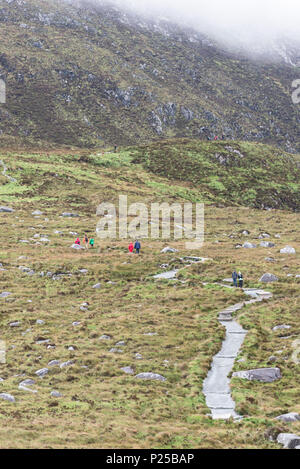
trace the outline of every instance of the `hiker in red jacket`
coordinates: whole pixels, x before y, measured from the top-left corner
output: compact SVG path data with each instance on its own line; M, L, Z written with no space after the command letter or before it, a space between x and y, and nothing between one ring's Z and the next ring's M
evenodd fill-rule
M130 243L128 248L130 253L133 253L134 247L133 243L132 242Z
M78 237L75 242L76 245L80 245L81 243L80 244L80 240Z

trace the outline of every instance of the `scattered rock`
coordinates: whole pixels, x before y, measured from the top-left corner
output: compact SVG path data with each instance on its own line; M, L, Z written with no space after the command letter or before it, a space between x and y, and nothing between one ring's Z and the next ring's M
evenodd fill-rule
M32 212L32 215L38 215L36 216L43 215L43 212L39 210L35 210L37 211Z
M59 392L55 390L53 391L52 391L50 395L53 397L60 398L58 397L63 397L63 395Z
M263 382L269 383L281 378L281 373L279 368L263 368L259 369L255 369L235 372L231 376L249 380L251 381L256 380Z
M296 252L296 251L293 247L289 246L286 246L280 250L280 253L285 254L295 254Z
M15 400L14 396L10 395L12 394L4 393L0 393L0 399L1 399L11 402L15 402Z
M257 237L260 239L266 238L270 238L271 237L270 234L266 233L262 233Z
M280 420L286 422L292 422L299 421L300 419L300 415L298 413L294 412L290 412L290 413L279 415L281 416L276 417L277 420Z
M49 362L48 365L49 367L58 366L60 365L60 360L53 360Z
M285 449L286 448L289 449L293 449L297 446L300 445L300 436L294 434L286 433L280 433L277 437L277 442L283 445Z
M20 321L15 321L17 322L13 322L8 325L11 327L18 327L22 324L21 323Z
M291 327L290 325L282 324L284 325L279 325L272 328L273 331L275 331L283 329L290 329Z
M45 344L50 342L50 339L44 339L36 341L36 344L39 345Z
M11 208L3 206L0 207L0 212L5 213L11 213L15 211Z
M269 283L273 282L278 281L278 277L270 273L265 273L260 279L259 281L265 283Z
M161 253L175 253L179 251L175 249L168 246L164 248L161 251Z
M103 334L105 335L103 335L98 339L101 340L111 340L111 337L107 335Z
M19 266L18 269L25 273L30 272L31 270L30 268L23 266Z
M65 212L60 216L65 217L79 217L79 215L74 213L66 212Z
M48 374L49 371L48 368L45 368L41 369L35 372L36 375L42 378L43 377L47 374Z
M253 249L251 248L256 248L257 246L258 245L249 242L245 242L242 246L244 248Z
M161 280L170 280L175 279L178 271L177 270L173 270L171 271L163 272L163 273L153 276L154 279Z
M74 364L74 362L70 360L69 361L61 363L60 366L61 369L68 367Z
M11 295L13 293L7 292L3 292L0 294L0 298L5 298Z
M146 373L141 373L135 376L135 377L139 379L150 380L166 381L166 378L159 374L154 373L150 372L144 372Z
M108 351L111 353L123 353L123 350L115 348L113 348Z
M19 386L18 386L20 390L28 391L33 393L37 393L37 391L35 390L30 389L29 387L34 385L35 381L31 379L26 379L19 383Z
M100 289L101 287L101 283L96 283L98 284L95 284L92 288L96 289Z
M134 370L129 366L121 368L122 371L124 371L124 373L128 374L132 374L130 375L134 374Z
M45 321L38 319L36 322L36 324L40 325L44 325L45 323Z
M271 242L266 241L262 241L260 244L261 247L266 247L268 248L275 247L275 244Z

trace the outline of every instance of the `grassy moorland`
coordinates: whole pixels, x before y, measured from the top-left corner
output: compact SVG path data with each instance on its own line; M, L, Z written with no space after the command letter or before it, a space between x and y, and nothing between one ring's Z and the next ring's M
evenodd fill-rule
M300 423L280 423L274 417L290 411L300 412L299 397L300 388L299 367L292 358L295 340L300 337L299 312L299 213L286 210L261 210L230 201L230 195L224 193L214 202L211 190L218 190L192 179L146 167L143 149L134 148L106 154L66 150L31 152L1 152L0 158L8 168L7 174L15 178L15 183L1 175L0 204L14 208L14 213L0 213L2 239L0 283L0 292L11 292L10 296L0 299L0 339L5 341L7 349L6 364L0 364L0 392L13 394L16 402L0 401L0 448L39 448L278 448L268 437L282 431L299 434ZM117 203L119 194L127 194L129 202L170 202L205 201L205 242L202 250L186 251L184 241L142 240L142 255L129 255L127 251L128 240L97 241L94 250L76 252L70 247L76 237L73 233L95 235L97 205L105 199ZM239 313L239 320L249 332L234 370L268 366L280 366L282 379L269 384L232 379L232 391L239 411L245 418L239 422L211 420L202 391L202 382L224 337L224 330L217 320L218 311L245 298L241 291L227 289L215 284L230 276L234 267L243 272L247 286L260 287L259 278L265 272L274 273L280 279L267 287L274 294L273 298L258 305L249 305ZM182 257L193 254L212 259L181 271L177 281L155 281L152 275L162 272L161 264L169 264L170 268L182 266ZM159 373L167 379L163 382L138 380L135 375L141 372ZM259 247L258 236L263 232L269 233L276 247L268 248ZM33 392L18 389L19 382L28 378L34 379ZM296 249L296 255L281 255L278 250L288 244ZM69 367L48 366L51 360L73 361ZM246 240L256 242L256 249L235 249ZM160 254L166 244L176 248L178 253ZM279 323L293 326L287 331L271 331ZM47 366L50 372L42 378L36 377L35 372ZM269 179L281 184L270 164ZM78 218L62 218L62 212L78 213ZM120 369L130 365L135 373L129 376ZM50 396L52 390L60 391L62 398ZM32 215L35 210L43 211L43 215ZM225 187L228 179L221 177L221 181ZM21 265L35 272L24 272ZM273 257L275 262L267 262L266 257ZM236 148L245 151L245 143ZM251 232L247 237L241 233L245 230ZM101 289L92 289L100 281ZM9 325L19 321L17 328ZM110 352L113 347L121 352ZM115 345L124 340L125 345Z

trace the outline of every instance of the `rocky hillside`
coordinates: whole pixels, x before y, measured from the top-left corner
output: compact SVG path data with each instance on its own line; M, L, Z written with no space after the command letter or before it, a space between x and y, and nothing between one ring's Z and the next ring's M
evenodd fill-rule
M299 69L294 62L265 63L239 57L218 47L205 36L190 30L183 30L169 22L147 23L142 19L133 18L109 6L94 8L91 4L83 8L78 1L0 0L0 26L1 30L0 75L7 83L7 103L0 106L0 131L2 144L20 142L75 145L80 146L99 146L111 144L135 144L160 138L192 136L203 139L213 138L216 134L228 139L249 140L275 144L291 152L299 152L300 146L297 137L299 126L299 107L293 104L291 98L291 82L299 76Z

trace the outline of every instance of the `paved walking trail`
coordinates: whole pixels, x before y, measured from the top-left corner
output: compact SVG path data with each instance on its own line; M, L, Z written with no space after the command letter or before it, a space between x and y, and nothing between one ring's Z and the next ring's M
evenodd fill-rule
M247 333L237 321L233 320L232 313L241 310L244 306L264 300L272 297L272 293L261 289L243 288L244 293L252 298L243 302L234 304L219 312L219 321L226 329L226 336L221 349L214 357L209 372L203 383L203 392L206 398L206 403L211 411L212 419L228 419L232 417L235 419L242 419L235 411L235 403L232 398L230 391L230 380L228 376L232 369L236 358L243 343ZM175 280L178 273L181 269L164 272L153 277L157 279ZM227 284L217 283L217 284L227 288L235 288ZM200 258L195 258L197 262L204 261Z
M203 392L206 398L206 403L211 411L212 419L228 419L232 417L235 419L242 419L235 411L235 404L230 393L230 380L228 376L234 365L235 360L243 343L247 333L238 322L232 319L232 313L242 309L245 305L255 303L272 297L271 293L264 290L254 289L244 289L245 294L251 296L252 299L244 302L235 304L223 310L219 314L219 321L226 329L226 336L223 342L221 350L214 356L211 367L206 378L203 383ZM230 288L228 285L222 285Z

